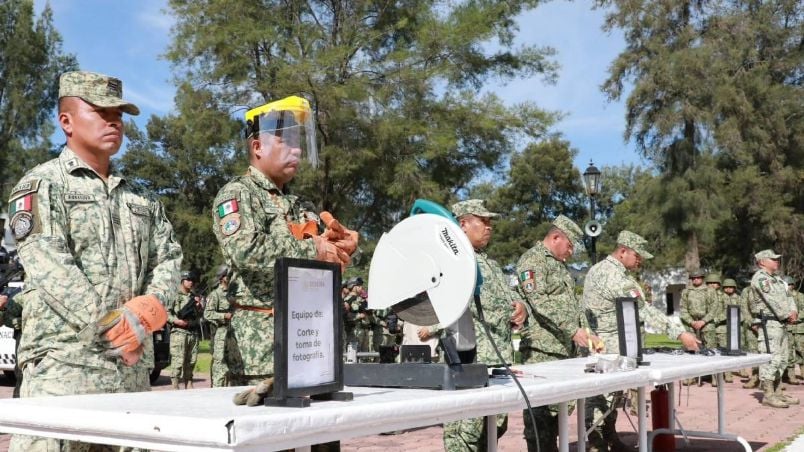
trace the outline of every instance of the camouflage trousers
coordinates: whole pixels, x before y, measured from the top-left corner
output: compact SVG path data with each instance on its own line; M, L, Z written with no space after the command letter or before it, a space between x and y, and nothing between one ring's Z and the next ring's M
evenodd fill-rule
M527 409L523 411L524 433L528 451L533 452L537 451L544 452L558 452L558 447L557 443L558 435L558 418L559 414L558 405L533 407L529 412L533 417L533 422L531 422L531 418ZM534 422L536 431L534 431Z
M231 339L227 326L220 326L215 329L211 343L212 360L211 361L211 387L223 387L228 385L229 379L229 369L226 354L227 346L226 342Z
M789 341L789 349L790 351L788 361L788 367L793 367L797 364L800 366L804 366L804 333L797 333L788 333ZM802 372L804 375L804 367L802 367Z
M485 418L472 418L444 424L443 437L444 444L446 452L482 452L487 450L487 433L485 427ZM497 431L497 438L501 437L507 430L507 424L508 418L507 414L501 414L496 416Z
M595 425L595 431L599 433L603 439L610 439L616 432L616 422L618 414L617 408L622 404L624 397L624 393L620 391L617 392L594 396L586 399L585 416L585 421L587 430L593 425ZM610 408L612 413L605 414Z
M20 389L21 397L61 396L66 395L149 391L150 387L147 369L142 366L135 366L131 368L120 366L116 369L89 368L72 363L57 361L46 357L36 365L26 364L23 370L23 382ZM51 452L55 451L66 452L88 452L129 451L140 450L118 446L93 444L71 441L21 435L13 435L9 447L10 452Z
M789 354L789 336L783 324L775 321L767 321L766 327L771 356L771 363L760 365L759 370L759 379L763 381L769 380L772 381L781 377L787 367ZM760 351L764 352L766 347L765 342L765 333L760 329L758 337L758 346Z
M743 333L744 335L742 344L743 346L743 350L747 352L756 353L758 352L758 348L757 335L750 327L743 327ZM764 344L763 349L764 351Z
M190 381L193 377L193 371L197 361L198 347L198 335L179 329L174 329L171 331L170 346L171 359L170 370L170 376L181 381Z

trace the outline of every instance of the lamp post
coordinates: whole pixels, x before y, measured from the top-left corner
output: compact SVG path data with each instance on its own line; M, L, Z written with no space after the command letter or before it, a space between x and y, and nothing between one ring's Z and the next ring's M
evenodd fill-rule
M601 173L599 169L595 167L590 158L589 167L584 171L583 176L584 181L587 194L590 200L590 221L595 221L595 197L600 191ZM591 241L590 254L592 265L596 264L596 236L592 236Z

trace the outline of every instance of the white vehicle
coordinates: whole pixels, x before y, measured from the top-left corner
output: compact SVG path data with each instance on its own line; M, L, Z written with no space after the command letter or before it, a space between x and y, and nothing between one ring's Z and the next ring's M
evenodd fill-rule
M5 326L0 326L0 369L8 378L15 379L16 355L16 342L13 329ZM10 253L16 251L15 241L11 233L7 213L0 213L0 240L0 246L4 248L5 252ZM12 281L7 284L7 287L0 287L3 294L7 294L11 298L22 290L24 283L21 281Z

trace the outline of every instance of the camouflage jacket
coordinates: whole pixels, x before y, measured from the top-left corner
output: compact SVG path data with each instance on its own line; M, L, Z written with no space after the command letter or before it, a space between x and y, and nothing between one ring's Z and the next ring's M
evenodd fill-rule
M511 328L509 320L513 310L512 303L520 299L519 295L511 288L506 277L498 263L492 259L484 252L475 251L475 255L483 282L480 293L481 306L483 310L484 322L481 323L474 299L470 304L477 346L477 357L476 362L491 365L501 365L500 359L495 352L489 340L493 340L505 360L510 363L513 358L513 348L511 340ZM491 337L487 334L484 324L489 330Z
M683 327L678 319L668 316L650 304L645 303L645 298L639 283L628 275L626 268L612 256L608 256L604 260L594 265L589 271L585 279L583 295L583 304L589 320L590 327L604 340L607 351L612 352L619 350L617 331L616 306L616 299L623 297L632 297L638 300L640 319L653 328L664 332L674 339L684 331Z
M539 242L521 256L516 267L520 283L520 290L523 294L529 311L529 322L520 333L522 337L520 349L525 350L529 348L537 352L534 357L548 355L558 359L575 357L577 353L572 338L578 328L588 328L587 318L575 293L575 283L565 264L555 258L543 243Z
M720 301L716 291L702 284L698 287L690 286L684 289L681 296L681 312L680 316L682 323L691 330L691 322L699 320L703 320L706 324L704 328L708 328L712 327L715 320L715 315L717 311L716 305L718 305Z
M302 223L308 220L318 220L317 216L303 209L297 196L282 193L271 180L254 167L250 167L245 175L235 177L218 192L213 205L213 230L225 259L232 272L231 282L234 286L232 300L234 308L230 329L234 334L242 361L244 375L273 375L273 317L263 312L236 308L240 306L272 309L274 300L274 267L276 259L280 257L315 259L317 255L316 247L312 239L297 240L291 233L288 223Z
M229 323L225 319L225 315L231 311L228 290L219 284L213 290L207 298L207 301L203 315L204 319L217 327L221 327L225 326Z
M106 181L65 146L59 157L34 168L23 177L11 194L12 227L16 227L18 251L26 271L26 289L15 298L23 307L23 331L19 351L19 363L23 363L48 355L57 360L113 369L121 364L105 358L99 345L95 343L94 323L107 311L118 308L136 295L153 294L167 306L176 290L182 254L162 205L155 197L136 188L120 176L111 174ZM147 339L145 356L136 366L153 367Z
M796 302L790 294L788 294L787 285L783 279L776 275L771 275L762 268L753 275L750 288L756 296L751 298L753 298L751 310L756 315L760 312L767 317L776 317L777 321L785 323L790 313L797 312Z

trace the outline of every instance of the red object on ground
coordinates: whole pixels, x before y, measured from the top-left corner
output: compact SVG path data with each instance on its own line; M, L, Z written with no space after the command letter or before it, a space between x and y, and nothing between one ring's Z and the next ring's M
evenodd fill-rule
M663 428L670 428L668 416L669 410L669 394L665 385L660 385L651 392L651 408L652 430ZM675 449L675 436L670 434L661 434L654 437L652 450L655 452L673 452Z

